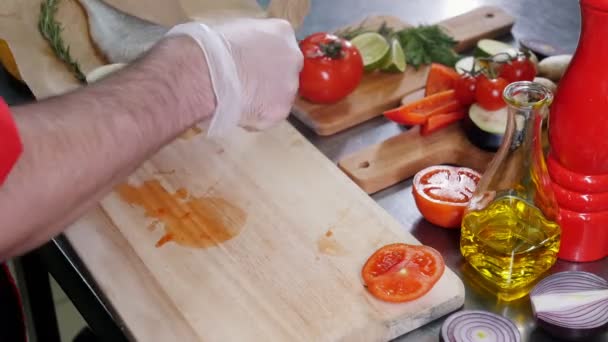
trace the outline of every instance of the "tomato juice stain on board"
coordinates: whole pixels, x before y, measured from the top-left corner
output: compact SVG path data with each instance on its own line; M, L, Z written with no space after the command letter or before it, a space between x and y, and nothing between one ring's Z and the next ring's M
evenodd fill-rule
M147 227L148 230L150 231L154 231L157 227L160 222L159 220L155 220L151 222Z
M184 200L188 197L188 191L184 188L179 188L176 192L175 194L177 198Z
M171 193L164 189L158 180L145 181L141 186L132 186L128 184L119 185L116 190L122 199L130 204L143 207L147 217L153 218L164 226L165 234L155 245L160 247L171 241L183 246L203 248L214 246L231 239L240 233L246 221L246 213L241 209L218 197L208 197L198 198L190 195L187 190L182 188L173 193ZM154 224L148 227L150 231L161 224Z
M323 254L327 255L336 256L343 256L347 254L346 250L344 248L335 238L333 231L330 229L318 239L317 243L318 251Z

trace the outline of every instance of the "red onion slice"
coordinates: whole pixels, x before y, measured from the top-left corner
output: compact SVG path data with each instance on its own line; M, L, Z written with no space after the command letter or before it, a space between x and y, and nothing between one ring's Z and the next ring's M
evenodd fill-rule
M513 322L501 316L488 312L476 310L465 310L452 314L443 324L441 330L441 335L444 342L517 342L521 341L521 336L519 331Z
M552 275L540 281L531 292L530 296L533 313L539 321L539 325L545 328L548 332L563 338L574 339L585 338L598 332L608 325L608 281L592 273L577 271L568 271Z
M608 282L604 279L592 273L579 271L567 271L551 275L545 278L538 283L531 292L530 296L538 295L548 293L549 291L553 293L570 292L576 292L588 290L608 289Z

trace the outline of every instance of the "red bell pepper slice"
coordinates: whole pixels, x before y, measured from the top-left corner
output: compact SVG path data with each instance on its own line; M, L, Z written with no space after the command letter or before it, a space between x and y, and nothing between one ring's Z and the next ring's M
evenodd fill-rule
M427 78L425 90L425 96L432 95L446 90L455 89L455 83L459 78L460 76L455 69L438 63L432 63Z
M385 112L383 113L388 119L403 125L415 125L424 124L427 120L430 114L437 114L437 109L442 108L438 113L444 113L450 111L455 111L460 108L454 108L458 102L456 98L454 90L447 90L426 97L422 99L413 102Z
M451 124L460 120L464 119L465 115L464 111L456 111L452 112L434 115L428 118L427 122L421 127L421 135L425 136L437 131Z

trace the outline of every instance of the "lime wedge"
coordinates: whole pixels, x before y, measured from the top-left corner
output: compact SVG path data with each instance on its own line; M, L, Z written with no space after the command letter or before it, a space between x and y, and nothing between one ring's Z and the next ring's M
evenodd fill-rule
M365 70L368 71L375 70L383 65L390 51L390 46L383 36L375 32L367 32L359 35L352 39L351 42L359 51L362 57Z
M404 72L406 68L406 60L404 52L400 43L397 39L392 39L390 47L390 54L381 68L381 70L389 72Z

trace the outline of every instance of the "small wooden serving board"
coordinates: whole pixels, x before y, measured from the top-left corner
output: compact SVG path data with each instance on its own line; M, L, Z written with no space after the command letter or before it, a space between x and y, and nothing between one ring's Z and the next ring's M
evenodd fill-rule
M493 156L493 153L484 151L470 143L459 122L427 136L421 136L419 126L372 146L349 155L338 163L339 167L365 191L370 194L384 189L413 176L420 170L433 165L442 164L450 164L467 167L483 172Z
M355 91L342 101L329 105L313 104L301 98L297 99L293 109L294 115L318 134L324 136L331 135L371 119L381 114L385 110L398 106L401 99L408 94L424 87L430 66L422 66L417 70L409 65L404 73L393 74L376 72L365 75L361 83ZM463 51L474 46L479 39L499 36L508 32L514 23L514 18L499 8L487 6L479 8L458 16L443 21L438 24L460 43L455 47L455 51ZM397 28L413 26L401 21L397 18L388 16L375 16L365 19L364 25L371 28L379 27L383 21L392 27Z

